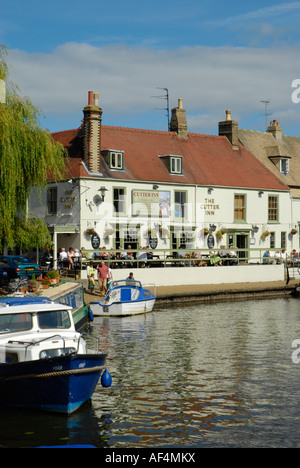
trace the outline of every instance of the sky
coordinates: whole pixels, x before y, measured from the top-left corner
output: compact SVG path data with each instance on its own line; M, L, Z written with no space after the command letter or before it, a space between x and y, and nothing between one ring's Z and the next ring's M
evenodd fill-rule
M11 80L18 85L21 95L30 97L33 104L41 110L40 126L52 132L76 128L80 126L89 91L99 92L103 125L163 130L168 129L166 92L168 92L170 109L177 106L179 97L183 99L189 131L205 134L218 134L218 121L225 120L225 109L231 109L233 120L238 120L240 128L265 131L271 120L279 121L286 135L300 136L300 104L292 98L300 72L300 1L254 0L250 2L199 0L152 0L148 2L138 0L109 2L102 0L38 0L0 0L0 44L7 46Z

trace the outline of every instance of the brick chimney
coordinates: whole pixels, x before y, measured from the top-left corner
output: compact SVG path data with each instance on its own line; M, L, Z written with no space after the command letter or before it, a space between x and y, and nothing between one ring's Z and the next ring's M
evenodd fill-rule
M238 150L239 149L238 142L238 121L234 120L231 119L231 112L230 110L226 110L226 120L224 121L219 122L219 136L226 136L234 150Z
M170 126L170 131L175 132L176 132L179 138L186 139L188 138L187 129L186 111L183 108L183 103L182 98L178 99L178 107L174 108L171 112L172 112Z
M101 130L102 114L102 110L99 106L99 93L94 93L91 91L89 91L88 96L88 105L83 109L84 117L84 161L89 171L93 173L97 173L101 172Z
M282 140L282 128L277 120L274 120L270 122L270 125L267 130L268 132L273 134L274 138L277 140Z

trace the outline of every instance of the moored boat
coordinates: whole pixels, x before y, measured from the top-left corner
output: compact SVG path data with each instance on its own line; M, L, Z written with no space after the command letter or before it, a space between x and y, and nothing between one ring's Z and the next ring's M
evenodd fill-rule
M42 290L39 294L43 297L47 297L55 302L68 305L68 306L72 307L72 313L75 326L76 330L80 332L85 328L91 319L89 312L89 310L84 298L84 288L81 282L63 281L57 286Z
M140 281L125 279L127 280L113 281L109 290L102 301L92 301L90 304L90 308L93 315L98 316L124 316L141 314L151 312L155 304L156 298L155 291L153 292L149 289L144 289Z
M47 298L33 297L0 298L0 404L8 406L32 408L71 414L85 402L91 398L101 375L107 374L105 370L106 353L94 352L89 351L85 341L75 328L71 307L56 303ZM107 378L103 386L109 386L110 382Z

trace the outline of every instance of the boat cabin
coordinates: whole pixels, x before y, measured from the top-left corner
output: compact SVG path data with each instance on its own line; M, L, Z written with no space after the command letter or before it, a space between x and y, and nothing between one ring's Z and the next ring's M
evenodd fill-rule
M68 306L56 303L46 298L29 297L31 298L21 297L19 298L6 298L0 300L0 363L12 363L49 358L78 352L79 348L84 352L83 346L83 342L80 338L80 334L76 332L72 314L72 308Z

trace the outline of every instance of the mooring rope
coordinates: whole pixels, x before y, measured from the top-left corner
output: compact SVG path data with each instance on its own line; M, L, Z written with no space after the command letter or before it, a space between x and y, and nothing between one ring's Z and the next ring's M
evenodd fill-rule
M76 369L72 369L47 373L39 374L18 375L14 376L0 377L0 381L14 380L18 380L26 378L26 379L41 378L45 378L58 376L67 375L78 374L83 373L94 372L102 370L106 368L106 366L97 366L90 368Z

